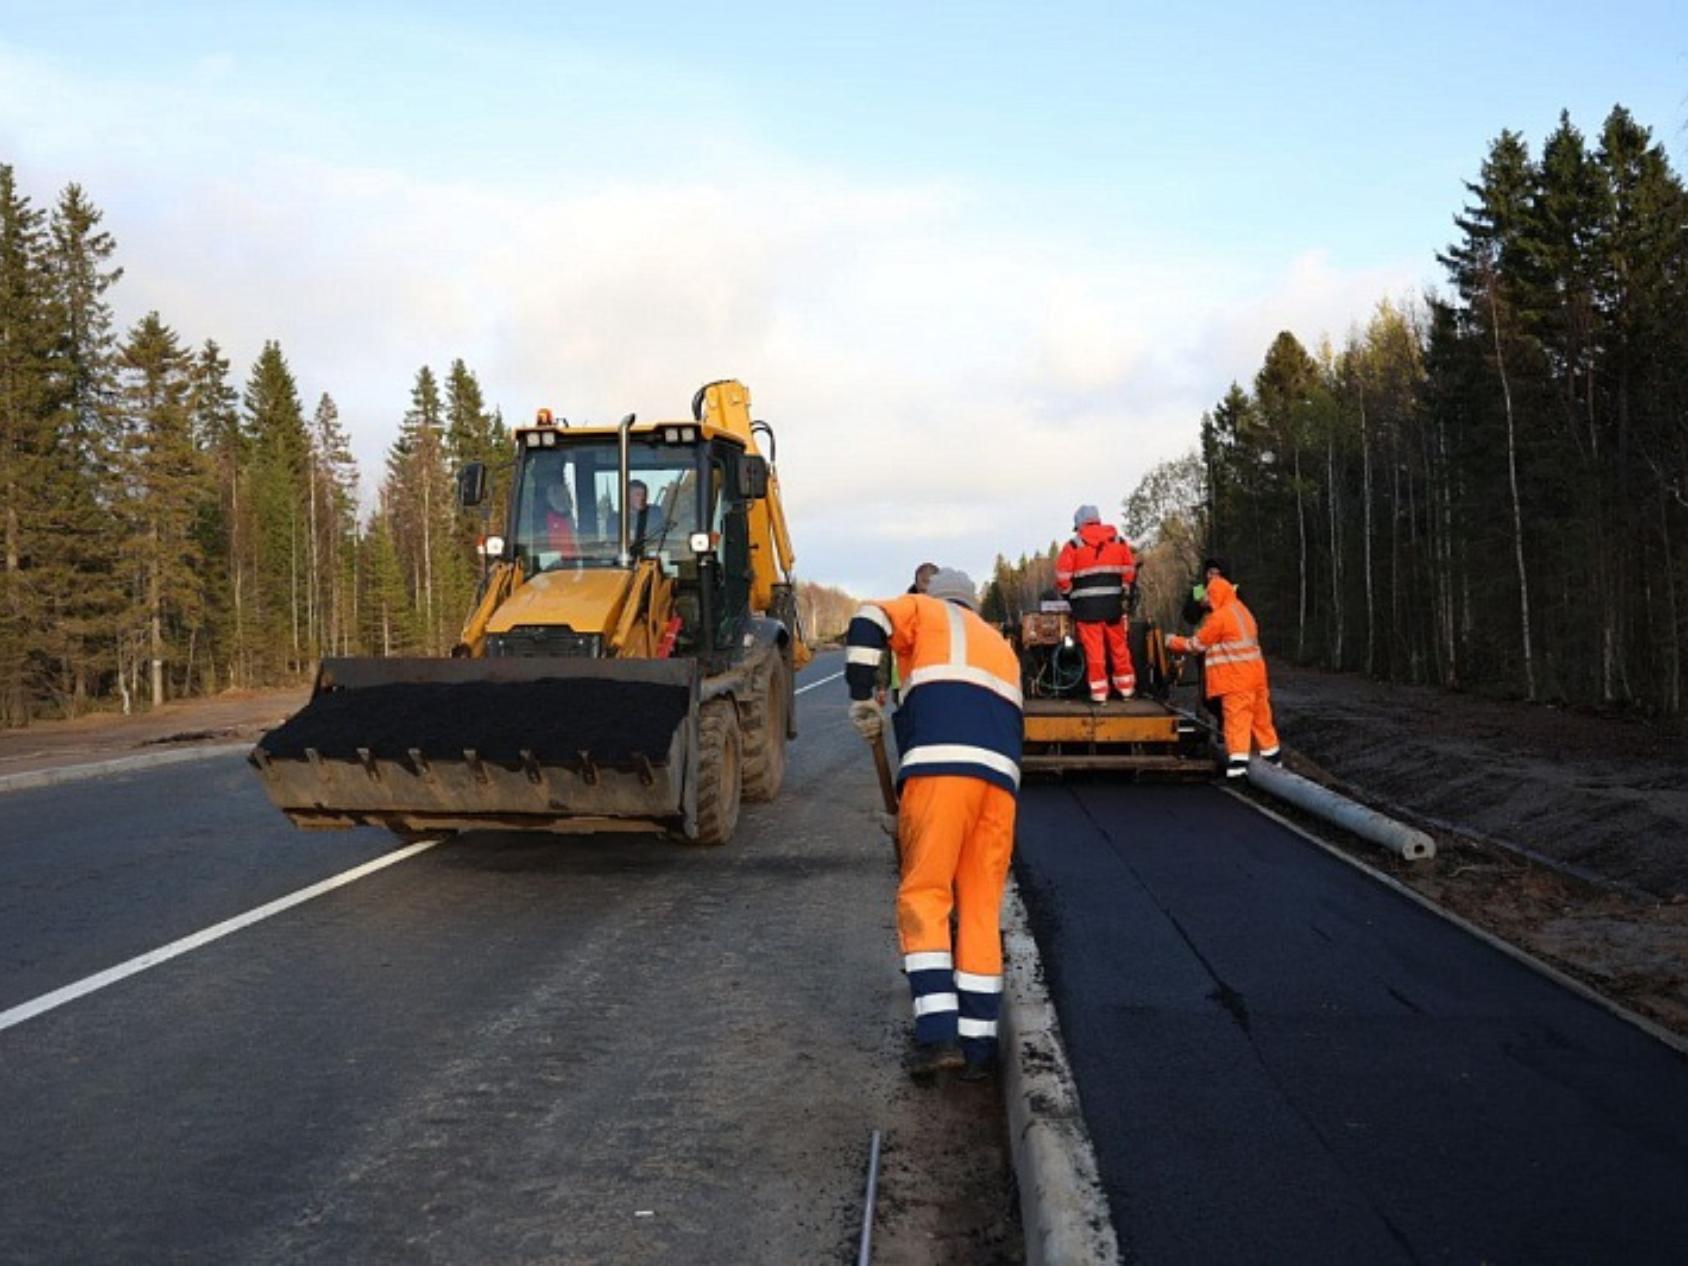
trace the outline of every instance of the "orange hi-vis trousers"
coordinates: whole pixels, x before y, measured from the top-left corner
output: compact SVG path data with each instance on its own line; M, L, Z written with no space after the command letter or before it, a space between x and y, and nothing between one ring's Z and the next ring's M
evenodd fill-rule
M1221 697L1224 739L1228 758L1226 777L1242 777L1246 775L1251 746L1257 747L1263 757L1274 758L1279 754L1280 744L1273 724L1269 691L1264 688L1254 691L1227 693Z
M897 901L899 939L913 998L916 1041L930 1043L959 1039L966 1059L975 1063L990 1063L995 1051L1002 982L1001 905L1013 844L1017 800L1009 791L982 779L961 775L910 776L903 785L899 814L901 878ZM957 915L957 937L952 953L950 922L952 907Z
M1103 702L1107 699L1110 681L1114 690L1124 696L1134 691L1135 678L1126 630L1126 620L1115 621L1076 621L1076 629L1085 655L1089 691L1093 702ZM1109 658L1112 662L1113 673L1110 680L1107 669Z

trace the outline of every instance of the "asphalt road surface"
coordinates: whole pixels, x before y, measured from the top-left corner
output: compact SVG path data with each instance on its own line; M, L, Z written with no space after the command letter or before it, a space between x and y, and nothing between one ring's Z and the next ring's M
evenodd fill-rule
M1679 1262L1688 1257L1688 1062L1679 1054L1368 878L1214 787L1126 786L1095 782L1033 787L1022 795L1017 874L1040 945L1124 1252L1134 1262L1430 1263Z
M910 1087L898 1066L908 1010L893 934L894 873L869 759L845 721L838 655L805 670L786 787L777 804L746 807L733 844L707 851L639 837L553 838L487 832L456 838L0 1032L0 1261L431 1262L853 1262L870 1132L886 1132L875 1261L979 1263L1020 1259L998 1092L991 1086ZM0 1014L395 850L384 831L298 833L273 810L238 757L0 796Z

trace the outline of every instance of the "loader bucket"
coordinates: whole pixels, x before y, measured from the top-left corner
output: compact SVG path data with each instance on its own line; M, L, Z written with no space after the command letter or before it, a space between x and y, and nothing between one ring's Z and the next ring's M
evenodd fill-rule
M438 659L330 659L323 661L312 699L305 708L261 739L249 757L273 803L301 828L382 825L399 832L485 828L573 832L665 829L690 834L695 814L699 678L691 660L618 660L530 657Z

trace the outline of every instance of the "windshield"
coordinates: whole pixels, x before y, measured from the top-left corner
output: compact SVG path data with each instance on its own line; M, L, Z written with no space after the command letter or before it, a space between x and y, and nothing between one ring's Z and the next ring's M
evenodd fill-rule
M516 507L514 539L516 555L527 562L530 573L560 567L614 567L619 549L620 505L618 445L613 439L569 443L564 432L556 448L527 448ZM630 480L629 547L636 556L661 556L672 566L701 522L696 492L698 451L694 446L662 444L636 436L630 443Z

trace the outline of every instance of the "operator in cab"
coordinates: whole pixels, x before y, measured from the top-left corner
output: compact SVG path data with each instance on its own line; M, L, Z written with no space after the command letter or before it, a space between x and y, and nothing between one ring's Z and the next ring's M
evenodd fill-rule
M634 479L629 482L629 546L635 554L640 553L645 545L660 540L668 528L667 520L660 506L651 504L648 485L642 480ZM612 535L619 536L620 526L619 519L612 516L610 530Z

